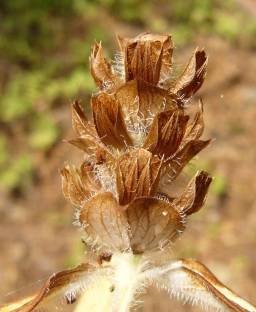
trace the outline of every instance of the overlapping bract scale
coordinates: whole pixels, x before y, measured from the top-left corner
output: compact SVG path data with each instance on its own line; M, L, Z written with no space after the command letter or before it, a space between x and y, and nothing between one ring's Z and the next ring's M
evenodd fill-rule
M94 121L97 133L103 143L120 149L128 145L132 144L131 138L130 138L126 128L120 106L117 99L112 95L102 92L96 96L92 97L91 101Z
M156 190L161 171L161 167L162 163L158 156L154 155L150 152L144 149L136 149L127 152L120 157L117 162L117 171L116 175L117 179L117 191L119 199L119 203L122 205L125 205L129 203L134 199L143 196L149 196L153 195Z
M124 60L125 78L126 81L133 80L141 81L151 85L155 86L159 83L161 76L168 75L171 69L172 59L173 45L170 36L144 33L132 39L118 37L119 44L123 55Z

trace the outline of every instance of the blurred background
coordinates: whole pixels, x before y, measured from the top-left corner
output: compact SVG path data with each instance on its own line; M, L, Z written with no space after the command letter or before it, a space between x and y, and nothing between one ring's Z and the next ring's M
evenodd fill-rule
M256 148L256 75L256 0L185 0L181 1L163 0L95 0L1 0L0 5L0 203L0 302L7 301L9 292L22 290L58 270L78 264L83 258L84 247L80 239L81 234L72 224L74 208L62 198L59 171L66 160L77 163L82 158L80 152L63 143L63 139L72 137L70 114L70 104L75 98L83 101L85 109L89 111L89 98L95 87L88 70L88 59L91 46L95 40L102 42L108 57L113 57L117 48L115 33L130 37L146 31L171 34L175 44L174 60L176 64L175 70L180 71L196 46L206 49L209 56L209 68L206 80L200 92L192 101L202 96L205 104L206 137L213 137L217 140L185 169L184 175L189 177L200 168L207 170L215 177L206 205L198 214L192 216L187 230L174 248L173 257L193 257L202 261L224 282L246 298L255 303L256 264ZM152 288L143 298L146 303L138 311L182 311L197 311L169 299L168 295Z

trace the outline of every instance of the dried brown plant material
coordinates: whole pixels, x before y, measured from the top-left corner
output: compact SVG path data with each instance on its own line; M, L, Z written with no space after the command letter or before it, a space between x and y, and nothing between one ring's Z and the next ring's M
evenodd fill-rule
M63 193L66 199L70 200L72 204L76 205L80 205L88 196L87 192L84 188L83 184L82 183L80 174L78 173L76 169L68 167L66 167L61 170L62 180L62 187Z
M175 180L187 163L211 142L211 140L192 140L187 143L171 157L165 161L165 170L163 170L163 171L167 177L169 183Z
M203 110L203 104L202 100L199 100L198 107L198 109L196 113L192 122L187 125L186 129L183 141L182 140L182 145L183 145L189 141L199 139L203 133L204 129Z
M81 167L66 166L61 170L63 194L77 207L76 222L82 228L87 251L94 259L98 259L97 265L83 264L74 269L63 271L52 276L38 293L17 303L0 309L0 312L32 312L36 306L43 307L48 298L63 293L67 303L72 303L81 292L86 292L83 286L84 282L90 287L90 281L100 276L108 280L109 311L115 312L128 311L136 293L144 286L152 283L164 288L179 299L219 311L256 312L256 308L236 295L219 281L205 266L194 260L180 260L174 261L170 259L170 249L177 238L184 231L190 215L200 210L204 204L212 178L204 171L198 172L191 180L180 195L169 196L168 192L182 170L190 160L208 145L212 140L201 139L204 127L202 102L200 100L194 117L187 108L190 99L202 85L206 74L207 56L203 50L196 49L189 62L180 76L173 80L173 44L169 35L157 35L149 33L144 33L132 39L118 37L121 52L121 62L114 67L104 58L101 44L94 44L90 58L91 72L99 91L91 98L92 118L88 119L77 101L72 106L72 122L74 131L77 137L68 142L82 150L85 154Z
M92 97L91 101L94 121L98 135L103 143L107 145L112 145L112 146L120 149L132 144L131 138L130 138L126 128L120 106L118 102L114 96L108 94L103 92L96 96Z
M161 166L162 162L158 157L150 152L143 149L135 149L127 152L120 157L117 162L117 191L119 199L119 202L122 206L127 204L137 197L153 195L157 185L159 178L161 170Z
M125 213L120 208L112 193L108 192L103 192L93 197L84 204L81 209L79 220L86 234L85 241L96 249L105 256L107 254L111 254L118 251L126 251L130 249L130 243L128 233L128 224Z
M12 309L5 311L22 312L28 312L33 311L36 309L41 308L41 303L45 301L49 301L60 294L66 293L65 298L66 303L72 303L73 300L75 300L75 296L72 298L72 289L76 288L76 295L80 292L84 291L84 288L88 287L93 280L93 276L98 268L95 264L85 264L83 263L72 269L69 269L58 272L49 277L42 287L39 292L34 295L30 296L26 303L18 302L12 306Z
M95 44L92 49L91 55L90 58L90 64L92 77L93 77L95 82L100 89L104 89L107 87L111 89L115 84L119 82L118 76L114 74L112 70L111 64L104 58L103 54L103 50L101 44Z
M177 104L175 96L171 94L166 90L161 88L141 83L135 80L133 80L126 83L119 88L116 92L116 97L119 102L124 115L125 120L130 131L130 135L134 136L145 135L147 132L153 118L157 113L163 110L172 109L177 107ZM138 143L142 146L142 141Z
M172 54L173 50L173 45L170 36L166 35L158 35L145 33L138 36L133 39L118 37L120 47L123 54L124 59L125 73L125 81L133 80L142 81L148 84L155 86L159 83L160 78L161 74L164 75L168 75L171 67Z
M93 168L90 164L83 163L79 168L72 166L68 166L64 167L61 171L62 181L62 187L63 193L66 199L70 200L72 204L78 206L82 205L85 200L90 198L92 195L101 190L101 184L96 178L94 173Z
M201 171L200 173L196 174L185 189L181 196L175 199L173 202L177 210L187 215L189 215L198 211L203 205L212 179L207 173L208 172Z
M178 109L174 110L170 110L163 112L159 113L154 119L145 143L144 142L144 147L151 151L152 153L160 156L169 157L175 153L178 149L184 136L189 116L184 115L183 110Z
M176 84L174 86L171 90L173 93L177 94L178 98L182 100L186 100L190 98L200 88L203 83L206 73L206 68L208 59L207 58L205 51L196 50L190 60L185 69L181 75L177 80Z
M178 236L182 233L185 228L185 220L186 222L185 214L181 214L176 208L174 204L152 197L146 197L144 198L139 198L133 201L127 208L128 221L131 229L131 246L134 253L148 253L157 250L167 250L167 248L171 246Z
M96 137L96 135L95 126L89 121L88 120L83 111L81 107L77 101L76 101L72 104L71 108L72 124L74 132L79 136L88 135L95 137Z

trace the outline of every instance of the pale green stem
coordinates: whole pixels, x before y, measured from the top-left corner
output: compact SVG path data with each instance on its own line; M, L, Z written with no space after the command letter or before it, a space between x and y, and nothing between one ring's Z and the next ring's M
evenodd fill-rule
M138 256L128 253L127 254L123 253L124 254L118 254L113 256L111 263L115 269L114 283L115 287L113 299L113 307L112 312L128 312L133 301L135 296L136 291L140 285L139 281L140 273L142 269L143 265L142 258Z
M127 253L114 254L110 262L105 265L111 267L113 275L103 276L98 277L93 284L87 289L81 297L77 306L74 312L83 312L87 311L94 312L127 312L129 311L135 296L136 291L140 285L139 281L140 273L143 267L142 257Z
M105 276L100 277L100 275L91 286L86 289L80 298L78 303L74 311L75 312L84 312L88 311L93 312L101 312L103 311L108 312L112 312L111 307L112 299L112 295L110 291L111 286L112 284L110 280Z

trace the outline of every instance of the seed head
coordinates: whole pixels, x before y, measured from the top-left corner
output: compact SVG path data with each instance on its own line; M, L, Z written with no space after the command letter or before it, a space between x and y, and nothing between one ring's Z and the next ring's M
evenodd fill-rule
M185 228L187 216L199 210L203 205L211 179L206 172L198 172L178 198L171 198L166 192L166 185L171 189L176 178L187 163L199 152L209 144L210 140L200 140L204 127L202 101L197 107L197 113L193 116L189 115L186 108L191 97L201 86L205 76L207 61L206 52L196 50L181 75L175 79L172 78L173 65L172 61L173 44L170 36L145 33L131 39L117 37L120 48L118 70L104 58L101 44L95 44L92 49L90 61L92 75L98 88L97 94L91 97L92 121L88 120L81 107L77 102L72 105L72 124L77 137L68 142L85 151L84 162L79 169L67 165L62 171L63 193L79 210L78 219L84 230L88 247L102 257L118 252L146 253L167 250ZM165 185L164 191L161 185Z

